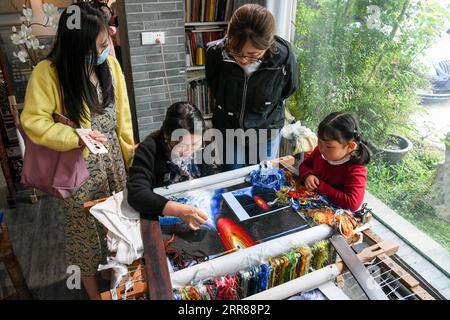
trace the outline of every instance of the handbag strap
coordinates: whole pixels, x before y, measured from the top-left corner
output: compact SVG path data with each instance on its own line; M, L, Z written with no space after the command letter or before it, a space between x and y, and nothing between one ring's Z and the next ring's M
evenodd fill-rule
M73 128L77 128L78 126L72 121L66 117L56 112L53 113L53 118L56 123L61 123L69 126Z

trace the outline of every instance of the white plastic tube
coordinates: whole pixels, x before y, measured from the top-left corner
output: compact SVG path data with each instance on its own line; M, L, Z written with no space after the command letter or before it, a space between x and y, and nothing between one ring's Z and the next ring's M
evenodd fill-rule
M314 243L328 238L332 235L333 229L327 225L320 225L301 231L272 240L213 259L173 273L171 274L172 288L177 289L209 279L229 274L233 274L257 265L267 263L268 258L280 255L292 249L300 247L304 245L310 245Z
M243 180L237 182L244 182L245 178L251 171L259 169L259 165L254 165L234 170L200 178L171 185L165 187L155 188L154 191L156 193L163 196L173 195L178 193L201 188L205 188L205 187L224 182L237 179Z

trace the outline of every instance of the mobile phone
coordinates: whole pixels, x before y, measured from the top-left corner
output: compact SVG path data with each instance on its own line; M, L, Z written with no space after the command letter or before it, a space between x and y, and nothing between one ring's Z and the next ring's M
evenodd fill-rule
M77 133L90 151L94 154L101 154L108 153L108 151L104 145L100 142L96 141L88 134L93 131L90 129L78 128L76 129L75 129Z

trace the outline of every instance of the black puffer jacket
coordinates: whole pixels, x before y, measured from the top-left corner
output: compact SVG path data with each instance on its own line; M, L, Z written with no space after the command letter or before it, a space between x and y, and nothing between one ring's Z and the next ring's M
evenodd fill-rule
M227 59L224 53L224 46L228 38L224 38L208 44L206 55L206 76L208 84L212 91L216 102L212 119L214 127L221 130L241 128L245 130L250 128L261 129L281 128L284 123L284 100L294 93L298 86L298 70L296 60L291 45L280 37L276 37L276 43L277 53L260 65L258 69L251 76L247 77L243 69L233 60Z
M170 152L165 144L161 131L157 131L150 135L143 141L139 145L135 153L133 162L130 169L127 183L128 195L128 204L140 213L142 219L156 220L162 213L166 204L169 200L162 196L153 192L154 187L155 188L171 185L168 163L170 160ZM206 176L215 173L211 167L205 164L200 164L199 168L202 176Z

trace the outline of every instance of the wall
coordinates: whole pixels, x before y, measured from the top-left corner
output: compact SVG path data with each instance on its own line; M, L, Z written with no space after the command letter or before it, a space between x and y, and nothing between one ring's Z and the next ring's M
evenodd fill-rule
M170 99L164 81L164 71L160 45L142 45L141 35L142 31L164 31L166 42L163 49L165 57L170 90L173 102L186 99L185 55L184 40L184 0L161 1L153 0L126 0L124 5L128 39L129 43L129 68L124 63L124 72L129 72L127 79L135 88L131 90L134 95L134 100L139 137L141 141L151 132L158 129L161 125L165 115L165 111L170 105Z
M116 0L123 11L126 30L121 29L121 39L129 43L129 48L124 48L124 72L128 83L134 84L129 89L130 103L135 112L135 120L137 129L135 135L142 141L149 133L160 128L165 115L165 111L171 103L164 81L164 71L161 54L161 48L157 45L142 45L141 33L149 31L164 31L166 39L164 50L172 102L186 100L185 46L184 12L185 0ZM258 3L266 6L266 0L233 0L236 7L246 3ZM277 19L284 20L283 10ZM292 0L282 0L291 2Z

